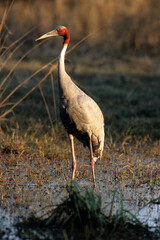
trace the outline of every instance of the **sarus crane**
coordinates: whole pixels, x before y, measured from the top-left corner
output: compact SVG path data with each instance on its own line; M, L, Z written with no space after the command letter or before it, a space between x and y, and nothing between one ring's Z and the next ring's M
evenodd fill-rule
M102 113L99 107L94 100L81 90L72 80L65 70L65 55L70 39L70 34L68 30L65 26L58 26L57 28L43 35L35 40L39 40L55 36L63 36L63 46L60 53L59 57L58 66L58 77L59 97L60 117L63 124L68 134L70 141L71 145L72 159L72 181L75 177L76 165L76 160L74 146L74 137L84 144L83 145L88 147L90 151L90 160L92 172L94 187L96 186L95 174L94 167L96 160L102 157L102 155L104 144L104 118Z

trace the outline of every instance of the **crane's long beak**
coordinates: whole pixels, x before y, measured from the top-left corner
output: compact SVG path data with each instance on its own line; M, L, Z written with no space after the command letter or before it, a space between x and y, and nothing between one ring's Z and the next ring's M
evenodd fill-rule
M56 29L54 30L53 30L43 35L35 40L36 41L47 38L54 36L58 36L58 33Z

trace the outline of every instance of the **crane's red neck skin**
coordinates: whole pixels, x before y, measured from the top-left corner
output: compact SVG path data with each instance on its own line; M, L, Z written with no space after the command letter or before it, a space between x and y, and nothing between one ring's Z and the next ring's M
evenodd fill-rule
M60 26L56 28L57 32L59 36L63 36L64 42L63 40L63 44L67 44L68 46L70 39L70 34L67 28L63 26Z
M69 31L67 34L62 37L64 38L63 45L66 44L68 45L70 40L70 36Z

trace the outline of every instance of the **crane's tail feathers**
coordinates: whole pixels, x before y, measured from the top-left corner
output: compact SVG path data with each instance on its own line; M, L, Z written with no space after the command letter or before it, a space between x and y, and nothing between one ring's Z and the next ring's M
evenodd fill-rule
M98 152L95 148L94 154L95 154L94 158L94 162L96 162L96 161L101 159L102 158L102 154L104 146L104 137L103 137L101 142L100 143L100 147L99 145Z
M101 160L102 156L102 152L99 153L101 154L95 155L93 156L94 162L97 162L97 160Z
M94 157L96 156L93 157L95 163L97 163L95 162L101 158L99 157Z

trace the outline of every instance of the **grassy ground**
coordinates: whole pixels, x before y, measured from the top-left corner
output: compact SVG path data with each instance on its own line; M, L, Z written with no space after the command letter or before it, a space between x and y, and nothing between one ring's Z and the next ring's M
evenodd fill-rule
M127 136L133 139L136 138L149 138L154 140L159 139L159 132L160 124L159 119L160 111L159 107L160 99L159 88L160 83L158 70L154 72L156 61L150 59L152 68L149 75L147 71L148 63L143 63L142 68L140 73L138 73L141 59L134 59L134 63L132 59L123 60L113 59L105 59L104 62L99 64L95 67L96 63L91 63L86 60L82 65L77 58L76 60L77 64L72 67L74 60L70 60L68 55L68 58L71 62L68 67L68 71L80 86L99 104L104 114L106 127L106 136L109 137L111 135L120 140ZM10 121L15 117L19 126L23 129L23 124L27 124L28 128L35 121L40 123L44 127L50 124L46 106L47 103L51 115L52 121L57 124L58 114L58 100L57 79L56 70L50 75L42 85L40 89L38 88L25 99L10 115ZM46 72L42 72L26 83L10 98L10 102L16 102L21 98L45 76ZM31 70L25 70L17 69L14 74L13 79L3 94L3 98L7 96L16 86L32 74ZM1 124L4 129L4 125L8 123L5 121ZM7 70L1 75L3 76L7 75ZM2 109L3 112L7 107ZM44 104L44 97L46 101ZM145 68L147 69L145 73Z

